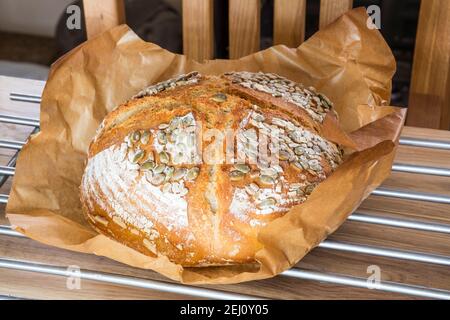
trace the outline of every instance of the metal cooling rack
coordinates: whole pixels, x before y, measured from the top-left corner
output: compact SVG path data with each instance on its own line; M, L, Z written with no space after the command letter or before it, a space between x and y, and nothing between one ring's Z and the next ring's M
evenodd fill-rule
M218 299L260 299L260 297L240 294L179 284L87 270L81 270L80 278L100 282L127 286L203 298ZM330 250L343 251L358 254L364 254L395 259L446 266L450 266L450 256L365 245L350 244L329 240L325 240L318 246ZM438 233L450 236L450 224L429 223L408 219L381 217L365 213L355 212L347 219L357 222ZM293 268L283 273L277 277L288 277L367 289L366 279L349 275L340 275ZM377 290L434 299L450 299L450 291L424 287L395 282L383 281L373 290ZM33 272L66 277L71 275L67 268L35 263L30 261L22 261L0 258L0 268ZM450 197L443 195L414 192L383 188L378 188L371 194L380 196L445 204L450 204ZM14 176L16 157L25 142L4 140L0 138L0 148L8 148L16 151L14 155L5 166L0 166L0 188L8 178ZM392 166L393 171L415 174L438 175L436 176L450 177L450 169L402 164L397 162ZM400 138L400 145L417 147L450 150L450 142L410 138ZM0 114L0 122L34 127L34 132L39 131L39 120L35 119ZM10 100L34 103L40 103L40 96L11 93ZM0 235L15 237L25 237L7 225L0 225ZM0 194L0 203L8 203L8 194Z

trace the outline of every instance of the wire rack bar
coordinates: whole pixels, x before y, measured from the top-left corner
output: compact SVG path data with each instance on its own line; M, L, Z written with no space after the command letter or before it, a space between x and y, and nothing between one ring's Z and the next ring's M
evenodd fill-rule
M400 145L409 146L426 148L439 149L450 150L450 143L448 142L436 140L424 139L413 138L405 137L401 137L399 140Z
M431 167L423 166L412 165L404 164L394 163L392 167L393 171L409 173L423 174L430 175L435 175L439 176L450 177L450 169L444 168Z
M450 257L446 256L436 255L416 252L410 251L386 248L377 247L365 245L351 244L328 240L325 240L317 247L321 248L356 253L379 256L411 261L427 263L441 265L450 266Z
M343 285L368 289L370 288L367 279L365 279L354 277L320 273L313 271L297 269L291 269L282 273L283 276L286 276L299 279L317 281L327 283ZM425 288L426 287L415 286L391 282L381 282L378 284L372 284L374 285L373 289L390 292L435 299L441 299L450 300L450 291Z
M5 225L1 225L0 228L0 235L10 236L14 237L18 237L27 238L26 236L21 233L18 232L12 229L11 226Z
M9 197L8 195L0 194L0 204L7 204L7 202Z
M120 275L109 273L89 271L90 270L81 270L76 275L83 279L112 284L128 286L164 292L203 298L227 300L245 300L264 299L261 297L241 294L237 294L224 291L208 289L160 281L146 279ZM72 277L75 275L73 271L63 267L47 265L7 259L0 259L0 268L48 274L57 276Z
M25 143L24 142L8 140L0 140L0 148L4 148L8 149L19 150L22 148Z
M348 220L353 221L367 223L389 226L394 227L404 228L425 231L433 232L450 234L450 225L443 224L437 223L429 223L403 219L382 217L357 212L348 217Z
M450 196L432 194L406 191L395 190L383 188L378 188L371 193L372 195L390 197L403 199L410 200L425 201L437 203L450 204Z
M29 118L25 117L21 117L9 115L0 114L0 122L4 123L20 125L24 125L28 126L39 127L39 120L37 119Z
M10 100L15 101L28 102L41 104L41 96L36 95L32 95L19 93L10 93L10 97L9 95Z
M10 168L14 168L16 162L17 156L17 152L16 152L13 157L9 160L6 167ZM0 187L2 187L9 177L8 175L4 175L0 174Z
M15 172L15 168L13 167L4 166L0 166L0 175L13 176Z

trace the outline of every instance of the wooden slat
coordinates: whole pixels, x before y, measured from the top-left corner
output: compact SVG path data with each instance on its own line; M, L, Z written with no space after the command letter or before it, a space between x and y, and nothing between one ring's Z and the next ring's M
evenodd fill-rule
M450 130L450 94L450 1L446 0L428 0L421 2L420 14L416 42L410 91L410 95L407 120L407 125Z
M283 44L290 47L297 47L304 41L305 35L305 24L306 0L275 0L274 5L274 45Z
M199 61L207 59L212 59L214 54L214 39L213 16L213 0L182 0L183 26L183 53L190 58Z
M326 26L334 21L343 14L347 11L351 9L353 5L353 0L321 0L320 4L320 8L319 29L320 29Z
M125 15L124 0L104 0L100 1L96 0L83 0L84 13L85 17L87 38L91 38L115 26L125 23Z
M229 51L230 59L236 59L260 50L260 0L229 0Z
M450 141L450 132L448 131L440 130L436 130L424 128L413 127L409 126L405 126L402 131L402 136L405 137L414 137L420 139L440 140L445 141Z

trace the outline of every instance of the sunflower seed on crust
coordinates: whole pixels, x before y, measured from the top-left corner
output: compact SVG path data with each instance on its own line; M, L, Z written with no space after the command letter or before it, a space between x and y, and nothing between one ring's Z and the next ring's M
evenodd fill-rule
M229 175L231 181L238 181L243 179L245 174L241 171L237 170L234 170L230 172Z

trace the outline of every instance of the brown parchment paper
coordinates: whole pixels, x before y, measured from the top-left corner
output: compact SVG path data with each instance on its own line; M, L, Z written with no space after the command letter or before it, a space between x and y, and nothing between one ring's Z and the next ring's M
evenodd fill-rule
M144 42L125 25L116 27L84 43L61 58L52 66L41 104L41 131L30 139L20 153L7 209L9 219L15 229L40 242L66 249L100 255L137 267L152 269L172 279L191 284L210 283L233 283L271 277L291 267L328 235L337 229L368 195L389 175L399 134L404 120L404 110L389 106L391 82L395 69L395 62L390 50L377 30L369 30L366 25L367 17L364 8L350 11L328 27L318 32L299 47L292 49L282 46L275 46L238 60L216 60L199 63L167 51L151 43ZM273 72L314 87L325 94L334 102L342 127L355 144L355 150L332 175L317 187L305 203L292 209L284 216L267 225L259 234L259 239L265 247L257 253L258 268L243 266L197 268L184 268L171 262L164 256L156 258L147 257L96 232L90 228L82 216L78 190L84 168L88 146L100 122L107 113L148 85L195 69L205 74L220 74L227 71L239 70Z

